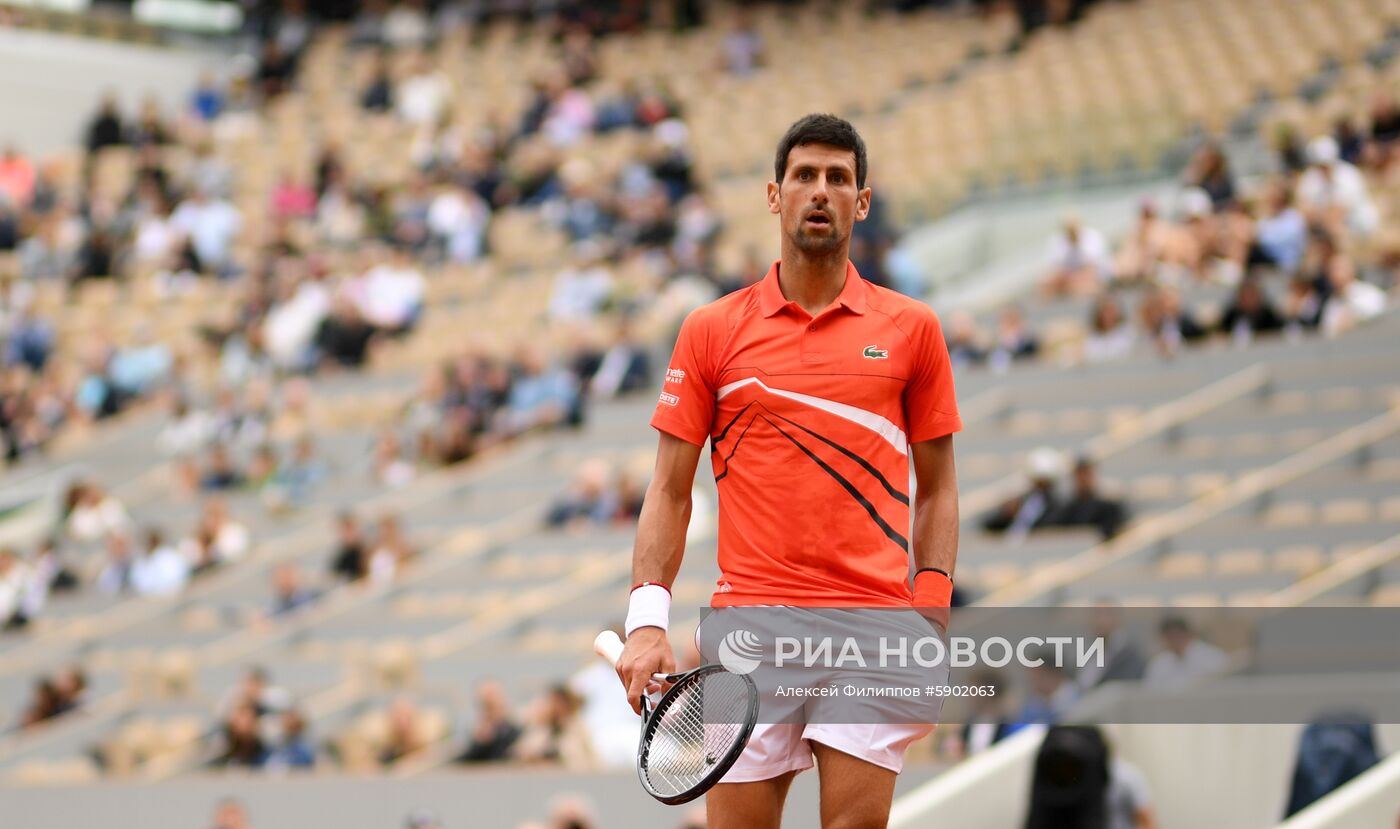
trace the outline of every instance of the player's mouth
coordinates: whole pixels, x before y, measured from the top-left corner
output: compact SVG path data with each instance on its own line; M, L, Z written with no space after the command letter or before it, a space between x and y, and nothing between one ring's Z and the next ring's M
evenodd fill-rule
M805 220L805 225L817 227L828 227L831 223L830 217L821 210L810 212Z

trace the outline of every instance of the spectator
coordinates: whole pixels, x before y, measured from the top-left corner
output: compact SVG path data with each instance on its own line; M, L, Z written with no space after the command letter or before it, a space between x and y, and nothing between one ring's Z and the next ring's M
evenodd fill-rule
M280 736L277 742L267 753L264 763L264 768L280 770L284 769L301 770L314 768L316 761L316 749L306 734L306 724L304 716L293 708L282 713L280 727Z
M215 443L209 450L204 468L199 477L199 488L206 491L221 491L234 489L243 485L245 481L244 474L237 468L227 445L223 443Z
M192 114L199 120L207 123L215 121L222 112L225 104L225 91L211 72L205 71L200 76L195 89L190 95L190 106Z
M602 309L613 291L613 277L602 263L602 252L597 241L577 242L572 251L571 263L556 275L549 305L549 312L552 319L560 321L591 320Z
M418 808L411 811L405 818L404 829L444 829L444 825L439 817L429 809Z
M1228 159L1220 146L1212 142L1204 145L1199 149L1189 164L1185 177L1186 186L1200 188L1209 196L1212 208L1219 212L1235 201L1236 195L1235 183L1229 169Z
M78 542L92 542L111 534L125 532L132 524L125 508L119 500L104 491L99 485L80 480L70 487L65 498L65 525L69 536Z
M512 751L523 731L510 715L508 699L502 686L495 681L486 681L479 686L477 695L478 712L466 748L456 760L461 763L496 762L505 760L512 756Z
M569 683L570 690L581 700L580 716L595 762L605 769L621 769L634 767L641 722L622 696L616 693L617 675L612 666L597 660L572 677ZM612 626L620 633L621 624Z
M1114 756L1106 739L1096 726L1054 726L1047 733L1036 756L1026 829L1100 826L1106 829L1155 829L1157 824L1146 779L1136 767Z
M196 189L192 195L178 206L171 217L171 223L185 237L198 265L193 270L225 276L233 272L232 250L234 240L243 227L243 219L239 210L227 201L213 196L205 189Z
M368 564L368 577L376 584L383 584L394 580L410 562L416 553L403 535L398 518L392 514L385 514L378 522L375 544L369 555Z
M419 712L412 702L405 697L400 697L392 703L388 712L388 735L379 757L380 763L385 766L392 765L402 759L423 749L426 745L422 733Z
M399 49L424 47L430 39L429 20L422 0L402 0L393 6L383 19L382 36L388 46Z
M332 573L347 581L357 581L367 576L369 571L369 556L356 518L353 513L346 511L338 514L336 521L337 547L332 559L331 566Z
M1073 486L1069 498L1057 506L1046 520L1046 524L1054 526L1091 526L1097 529L1105 540L1115 537L1127 519L1127 510L1123 502L1103 497L1099 491L1096 466L1093 460L1087 457L1082 457L1076 460L1072 473Z
M1276 333L1284 329L1285 321L1268 298L1257 276L1249 276L1240 283L1232 300L1224 312L1218 326L1221 332L1231 336L1239 343L1245 343L1258 334Z
M1267 215L1257 221L1255 232L1257 245L1262 259L1288 273L1294 272L1300 264L1307 244L1307 222L1302 213L1293 205L1293 194L1283 182L1276 182L1267 188L1265 198Z
M337 296L332 300L329 313L320 322L315 334L314 343L324 357L323 363L350 368L360 367L367 361L374 329L364 318L360 310L349 297Z
M1078 688L1066 673L1064 668L1042 653L1041 664L1027 669L1028 687L1025 692L1022 705L1008 730L1013 732L1032 725L1050 725L1060 722L1079 697Z
M631 324L625 320L619 324L612 344L594 361L575 362L574 372L586 387L588 396L603 398L613 398L649 388L651 384L650 358L645 347L634 338Z
M1152 341L1162 357L1169 357L1177 353L1184 343L1195 342L1207 337L1210 332L1199 323L1191 313L1181 307L1180 294L1175 289L1163 286L1153 286L1144 294L1138 309L1139 324L1144 335Z
M157 529L151 528L146 531L145 552L139 559L132 563L129 578L131 587L136 594L146 597L160 597L173 595L180 592L188 582L190 574L189 566L185 558L164 540L163 534Z
M519 434L535 429L562 425L575 410L577 399L577 383L571 374L551 364L543 351L535 347L527 347L521 356L519 374L511 386L505 426L508 433Z
M1122 630L1122 608L1112 599L1100 598L1090 612L1089 621L1091 637L1103 640L1104 656L1102 666L1092 663L1079 668L1076 679L1081 690L1087 692L1105 683L1113 681L1139 681L1146 671L1146 660L1136 642Z
M170 144L173 140L172 134L163 117L158 99L148 96L143 100L140 113L130 132L130 143L138 149L150 146L161 146Z
M1006 737L1013 731L1006 711L1005 686L997 672L984 668L970 678L970 685L992 689L991 693L969 699L971 709L957 736L955 756L959 759L980 753Z
M411 482L417 473L413 464L405 455L402 444L396 431L391 427L382 430L376 440L372 463L372 470L375 481L382 485L393 488L400 488Z
M230 767L261 768L267 760L268 750L260 732L258 715L253 706L245 703L235 706L224 723L221 732L221 742L213 762L215 766Z
M1348 256L1339 253L1332 256L1327 268L1328 288L1328 297L1322 309L1320 327L1324 334L1330 337L1343 333L1358 324L1381 314L1385 309L1387 302L1385 294L1380 288L1357 279L1354 261Z
M101 99L97 113L89 123L86 132L86 146L89 154L94 154L107 147L126 144L126 130L121 119L115 94L110 92Z
M764 46L763 38L755 26L751 12L743 7L738 7L735 12L732 28L725 36L723 42L723 68L732 75L743 77L752 74L765 63Z
M26 598L32 588L32 576L30 570L11 549L0 548L0 630L21 628L27 624Z
M1042 282L1042 290L1048 297L1073 296L1091 296L1099 291L1112 266L1107 241L1099 231L1083 226L1077 216L1065 217L1061 231L1052 238L1048 250L1049 272Z
M451 83L445 75L434 67L428 57L420 53L415 59L407 77L400 82L393 95L399 117L407 123L415 125L427 125L435 123L441 118L451 97L452 91Z
M553 686L536 703L528 718L527 726L514 748L515 757L526 763L554 763L575 771L592 767L592 758L586 735L579 718L580 701L567 686L562 684Z
M57 696L56 716L81 708L86 703L87 676L78 665L70 665L60 670L53 680L53 686Z
M43 590L45 597L51 592L69 592L77 589L80 584L79 578L68 564L56 538L50 537L42 541L34 557L33 568L37 583Z
M1136 334L1133 327L1126 319L1121 306L1116 298L1108 293L1097 298L1091 312L1090 329L1083 344L1083 358L1086 363L1100 363L1124 359L1130 355L1136 343Z
M52 680L48 678L43 678L35 683L33 698L21 715L19 724L22 729L30 729L56 717L60 714L60 695Z
M1034 358L1039 352L1040 344L1038 338L1026 323L1020 308L1009 304L1000 311L992 348L988 360L994 370L1005 370L1012 362Z
M394 95L393 82L389 72L389 66L387 57L381 53L376 56L373 71L369 83L362 92L360 99L360 106L368 112L379 113L387 112L394 108Z
M1320 224L1336 232L1346 231L1360 238L1370 237L1377 228L1379 217L1362 173L1354 166L1341 160L1338 144L1330 135L1313 140L1308 146L1309 167L1298 179L1296 195L1300 207L1312 223Z
M268 672L263 668L255 666L246 670L238 685L228 693L220 703L218 709L222 717L229 718L236 709L247 706L258 719L279 714L291 707L291 696L286 690L271 683Z
M292 563L279 563L272 571L272 599L268 611L268 616L275 619L290 615L309 606L319 598L318 592L305 586L302 582L301 572Z
M222 801L217 805L210 829L253 829L245 809L240 802L231 798Z
M389 260L370 268L358 282L350 288L361 317L372 326L387 333L400 334L410 331L422 313L426 287L426 281L407 248L399 247L392 252Z
M984 338L974 317L966 311L955 311L950 317L946 338L951 362L955 370L981 364L986 357L987 349L984 344Z
M616 497L610 486L611 472L605 460L593 459L582 465L568 491L551 506L546 518L546 524L551 527L578 526L586 523L603 524L611 520L619 508Z
M1167 616L1158 627L1164 648L1149 660L1144 677L1146 684L1152 689L1173 690L1183 688L1201 679L1224 674L1229 666L1228 657L1222 650L1200 639L1182 616Z
M106 559L99 573L96 585L100 591L110 594L120 593L132 588L132 578L133 560L130 547L130 541L125 532L114 532L107 535L106 552Z
M286 92L291 86L294 79L296 65L294 56L287 53L276 39L268 39L263 45L254 79L258 92L264 100L271 100Z
M6 206L18 210L28 207L33 197L36 181L36 174L32 162L24 156L12 145L7 145L0 153L0 206Z
M1284 818L1291 817L1362 774L1380 762L1374 726L1366 715L1350 712L1330 712L1306 726L1301 735Z
M989 532L1005 532L1014 540L1021 540L1030 530L1046 525L1059 508L1060 499L1056 489L1056 480L1063 472L1063 457L1057 450L1042 446L1029 454L1027 462L1027 476L1029 480L1029 489L1022 494L1003 503L982 519L982 527Z

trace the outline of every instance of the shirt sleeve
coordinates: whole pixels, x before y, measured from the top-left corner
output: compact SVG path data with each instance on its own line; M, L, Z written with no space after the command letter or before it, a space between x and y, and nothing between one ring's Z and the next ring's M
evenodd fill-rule
M916 443L938 438L962 430L962 423L958 410L953 376L946 344L937 318L931 312L914 333L913 340L917 355L905 392L905 404L909 443Z
M683 323L668 366L651 424L656 429L702 447L711 433L715 409L715 390L711 368L711 352L707 321L697 311L690 314Z

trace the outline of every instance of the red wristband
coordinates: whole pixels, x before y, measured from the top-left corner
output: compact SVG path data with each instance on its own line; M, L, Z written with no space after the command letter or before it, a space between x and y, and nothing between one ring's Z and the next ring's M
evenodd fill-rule
M946 633L949 623L953 584L950 578L939 570L925 569L916 574L914 580L912 606L927 618L938 623Z

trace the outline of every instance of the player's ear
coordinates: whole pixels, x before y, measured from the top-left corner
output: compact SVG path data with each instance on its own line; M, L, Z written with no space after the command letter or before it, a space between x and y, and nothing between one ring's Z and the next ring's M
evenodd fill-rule
M859 191L855 213L855 221L861 221L867 218L870 208L872 193L871 188L868 186Z
M780 185L776 182L769 182L767 185L767 196L768 208L770 213L776 215L780 214L781 208Z

